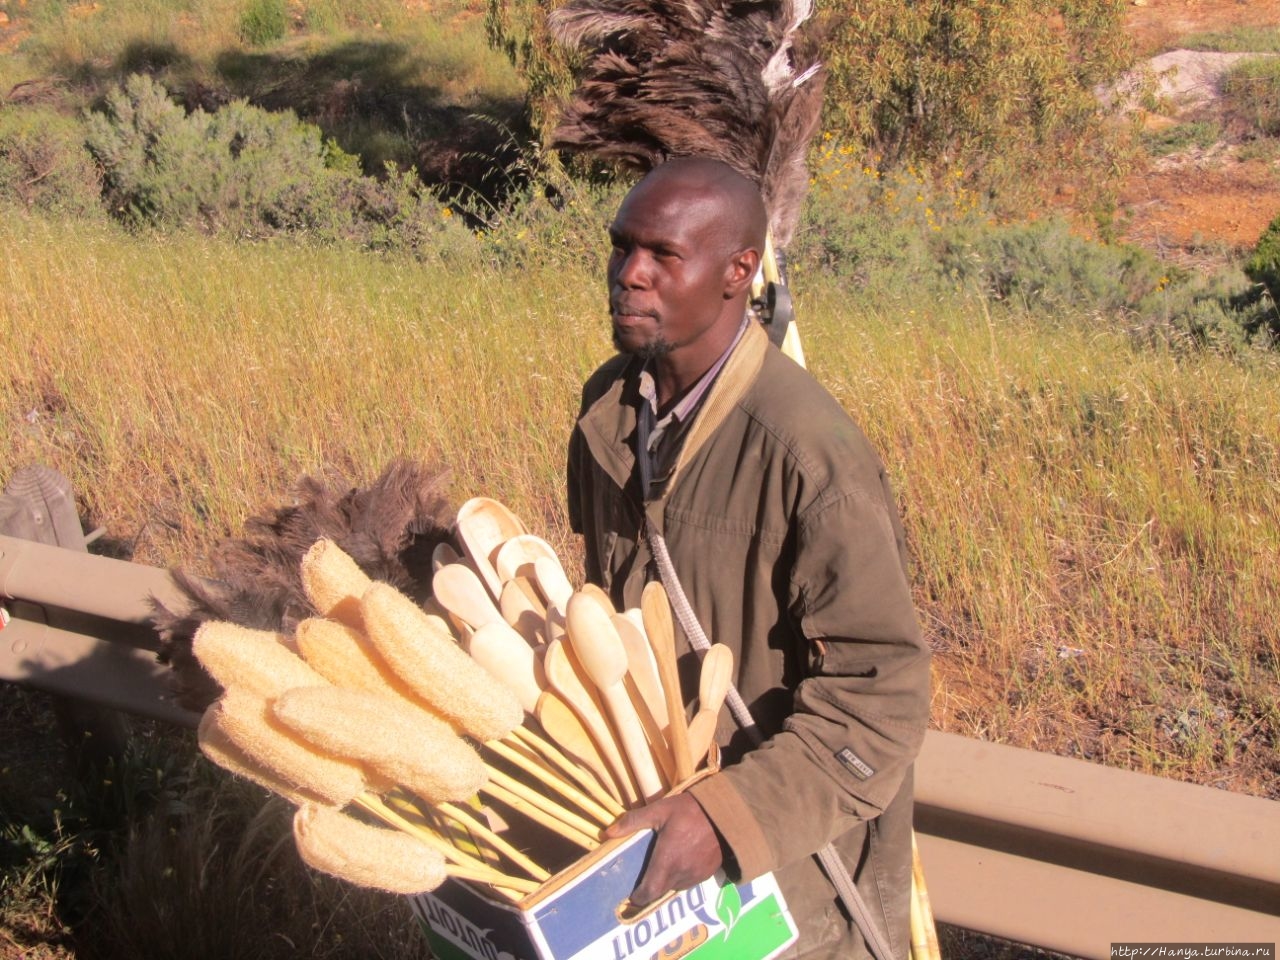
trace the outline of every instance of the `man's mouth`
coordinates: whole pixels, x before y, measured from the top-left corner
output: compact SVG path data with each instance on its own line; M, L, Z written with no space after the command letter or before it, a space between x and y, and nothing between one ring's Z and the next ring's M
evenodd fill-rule
M632 322L656 319L656 315L651 311L640 309L633 305L624 303L612 303L610 308L611 314L615 322Z

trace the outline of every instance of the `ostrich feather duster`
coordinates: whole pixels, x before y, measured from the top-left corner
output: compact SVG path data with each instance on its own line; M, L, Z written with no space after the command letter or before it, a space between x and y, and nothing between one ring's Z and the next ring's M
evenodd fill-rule
M447 476L443 471L401 458L390 462L372 484L363 488L350 485L341 477L303 477L296 486L292 504L269 509L247 520L243 537L221 540L210 553L211 580L177 568L170 573L187 602L187 609L171 610L158 603L150 621L160 637L160 660L173 668L178 702L191 709L202 710L221 692L217 683L204 671L192 652L192 637L205 621L225 621L251 628L292 634L300 621L318 614L303 589L301 559L318 539L330 538L372 578L385 581L420 600L429 593L431 552L438 543L449 538L454 510L442 492Z
M578 86L564 107L551 139L555 147L587 153L643 172L670 158L701 155L722 160L761 186L775 244L784 248L793 233L808 185L806 150L820 119L824 75L817 57L817 41L801 29L812 15L812 0L571 0L550 15L549 26L556 39L585 58Z

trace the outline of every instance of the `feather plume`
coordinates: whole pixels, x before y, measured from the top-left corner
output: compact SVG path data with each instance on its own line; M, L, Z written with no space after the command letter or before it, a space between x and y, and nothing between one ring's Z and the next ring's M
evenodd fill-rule
M430 555L437 543L448 539L454 511L442 492L447 474L409 460L394 460L369 487L353 487L341 477L302 477L290 505L270 509L246 521L243 537L220 541L211 554L212 580L178 568L170 572L189 604L186 611L170 610L159 604L151 620L160 637L160 660L173 668L178 701L192 710L203 710L219 693L220 688L199 665L191 650L194 632L206 621L225 621L246 627L292 634L300 621L318 614L303 588L301 569L302 556L322 537L334 541L369 577L389 583L421 601L430 590Z
M585 56L578 87L565 105L552 138L555 147L583 152L643 172L670 158L701 155L720 159L761 186L776 246L785 247L793 234L808 184L805 155L820 118L824 75L817 57L817 40L802 29L813 14L812 0L572 0L551 14L548 23L557 40Z

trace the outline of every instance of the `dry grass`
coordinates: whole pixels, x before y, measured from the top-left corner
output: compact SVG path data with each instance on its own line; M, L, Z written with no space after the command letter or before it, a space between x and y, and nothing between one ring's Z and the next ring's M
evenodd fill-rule
M1280 630L1271 617L1280 593L1280 413L1274 357L1237 364L1206 354L1140 348L1126 332L1093 324L993 314L963 302L926 308L849 307L847 292L814 277L799 306L814 372L866 427L895 477L913 548L919 608L938 656L934 724L947 730L1273 796L1278 768ZM131 239L104 228L62 227L9 218L0 236L10 255L0 269L0 334L11 349L0 404L12 438L0 456L0 476L30 461L48 463L69 475L89 514L148 562L196 564L206 547L264 504L281 502L295 477L330 467L369 479L393 456L408 455L451 465L455 498L496 495L571 555L561 500L563 451L583 376L609 352L595 277L570 267L454 269L301 246L237 246L202 238Z
M841 327L821 319L840 315L840 291L815 289L804 303L814 369L865 425L895 474L915 559L919 608L938 652L934 725L966 734L1265 795L1276 796L1280 632L1271 615L1280 594L1280 456L1280 404L1274 395L1275 357L1242 366L1214 356L1138 348L1124 331L1093 324L989 315L979 305L857 314Z
M160 564L192 561L212 539L232 533L255 507L278 500L298 475L330 466L369 478L398 454L449 463L465 490L482 489L507 500L537 527L557 528L562 514L556 481L580 381L608 348L585 289L526 271L517 279L481 265L462 276L431 266L298 246L237 246L189 236L137 241L114 232L10 220L2 230L11 255L0 271L0 334L15 350L2 390L11 436L0 470L41 460L69 475L94 520L128 541L138 559Z

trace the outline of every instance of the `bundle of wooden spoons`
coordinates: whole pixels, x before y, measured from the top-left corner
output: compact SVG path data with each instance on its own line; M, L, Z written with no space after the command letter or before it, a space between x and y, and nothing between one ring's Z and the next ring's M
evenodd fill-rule
M553 549L497 501L478 497L459 509L455 550L443 546L433 557L433 600L425 610L389 585L370 580L333 542L319 540L303 560L303 585L321 616L302 623L291 638L219 622L207 624L196 638L195 655L226 691L201 724L200 746L213 761L286 797L299 806L295 835L301 854L311 865L362 885L416 893L454 875L516 901L599 843L603 829L621 813L679 787L704 762L733 665L728 649L718 645L707 655L699 691L699 709L690 728L676 674L670 609L660 584L649 584L641 610L616 611L605 591L590 585L575 589Z

